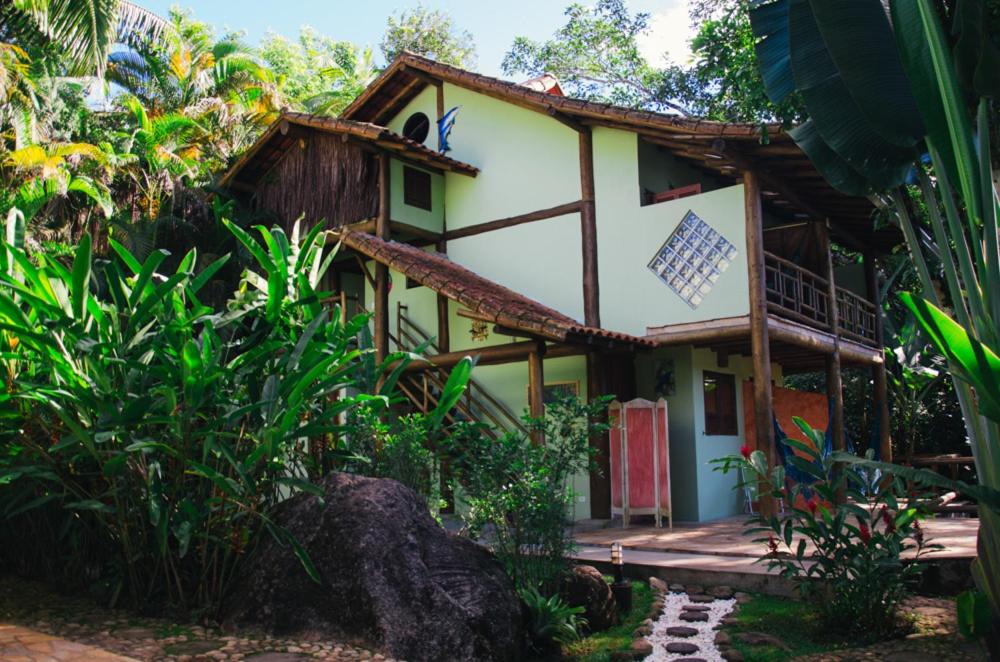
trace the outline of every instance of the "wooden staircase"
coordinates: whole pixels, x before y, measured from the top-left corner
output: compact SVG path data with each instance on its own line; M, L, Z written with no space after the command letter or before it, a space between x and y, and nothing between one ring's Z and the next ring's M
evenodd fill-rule
M486 423L492 428L488 434L495 437L497 433L514 432L528 434L528 430L520 419L478 382L470 378L465 394L449 415L449 421L469 421ZM447 370L433 365L424 370L406 373L399 381L399 389L418 410L425 413L435 407L449 375ZM390 340L401 350L413 351L416 347L425 346L425 355L431 358L440 351L435 339L411 319L407 314L408 307L400 302L397 306L396 335L390 334Z
M510 411L508 407L494 396L478 382L470 378L464 395L445 419L450 423L465 421L480 422L488 425L487 435L493 437L508 432L515 432L527 435L528 431L522 421ZM449 375L446 369L428 364L424 370L406 372L398 381L398 390L403 394L414 411L426 413L436 408ZM407 315L408 306L400 303L397 307L396 334L389 333L390 341L400 351L414 351L419 347L424 346L424 355L430 358L441 352L435 339ZM369 314L358 297L341 292L324 302L340 304L342 316L346 319L357 314Z

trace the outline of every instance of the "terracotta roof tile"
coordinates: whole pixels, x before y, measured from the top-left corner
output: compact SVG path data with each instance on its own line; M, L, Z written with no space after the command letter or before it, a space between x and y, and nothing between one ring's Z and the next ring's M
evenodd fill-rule
M652 340L600 328L588 327L538 302L483 277L451 261L445 255L425 251L408 244L383 240L369 234L346 230L340 235L343 243L354 250L391 268L477 313L497 324L559 342L587 342L620 343L652 348Z

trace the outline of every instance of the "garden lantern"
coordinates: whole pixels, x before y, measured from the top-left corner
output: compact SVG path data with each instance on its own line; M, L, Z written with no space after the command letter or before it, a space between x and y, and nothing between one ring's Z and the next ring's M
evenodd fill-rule
M623 615L628 613L631 609L632 601L632 587L630 582L626 580L624 573L624 567L623 548L621 542L615 540L611 545L611 562L614 567L615 580L611 587L614 598L619 609L619 613Z

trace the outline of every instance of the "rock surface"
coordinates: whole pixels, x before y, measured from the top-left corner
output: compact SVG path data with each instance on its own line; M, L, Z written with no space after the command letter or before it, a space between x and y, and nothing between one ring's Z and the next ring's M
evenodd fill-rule
M612 626L617 620L617 605L609 585L597 569L588 565L576 565L560 586L560 594L571 607L583 607L588 629L592 632L602 631Z
M227 627L257 626L276 634L307 634L320 638L342 636L361 637L391 656L417 662L435 660L520 660L523 642L521 602L503 568L489 552L469 540L448 534L430 516L421 497L396 481L333 473L319 483L325 494L323 500L303 493L283 503L274 517L305 549L323 581L315 584L306 573L291 549L266 537L236 586L225 621Z

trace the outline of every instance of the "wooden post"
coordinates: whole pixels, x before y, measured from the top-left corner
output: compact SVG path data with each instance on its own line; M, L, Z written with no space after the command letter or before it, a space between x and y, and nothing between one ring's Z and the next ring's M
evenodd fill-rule
M544 341L536 341L535 349L528 356L529 384L529 413L532 418L541 418L544 414L544 374L543 359L546 349ZM532 438L535 444L542 444L544 439L541 433L532 433Z
M756 437L757 449L762 450L767 457L769 465L773 467L778 461L775 443L773 420L772 382L768 330L768 321L763 243L763 222L760 185L756 172L745 169L743 176L745 205L746 241L748 268L751 343L754 373L753 385L754 407L754 426ZM770 516L777 513L776 504L769 494L761 493L760 508L763 514Z
M437 338L438 352L443 353L450 352L449 299L440 293L436 296L437 302L437 319L438 333ZM437 243L437 251L443 254L447 252L447 242L442 240Z
M826 380L827 394L830 405L830 426L833 451L844 451L846 447L843 398L842 367L840 353L840 324L837 297L837 290L834 274L834 267L827 223L825 219L816 224L817 232L820 243L821 255L825 262L823 275L828 280L828 314L830 330L834 340L834 351L826 357ZM842 489L837 492L837 500L841 503L847 498Z
M591 519L611 519L610 452L610 435L606 433L590 437L590 445L595 451L593 459L597 471L592 470L589 475ZM587 400L591 402L609 392L608 366L611 358L596 351L591 351L586 356ZM607 423L607 412L603 416L594 422Z
M888 462L892 461L891 425L887 389L887 378L885 362L872 364L873 387L876 411L874 413L879 426L879 438L881 461ZM882 304L880 294L881 289L877 273L876 264L873 254L865 253L863 259L868 297L875 309L875 341L880 349L884 346L884 328Z
M374 346L377 362L383 361L389 352L389 290L390 278L388 266L376 261L375 268L374 334ZM376 224L376 236L384 240L390 240L390 161L387 153L383 152L378 155L379 175L379 206Z
M443 119L445 112L444 85L443 82L438 81L436 85L436 106L437 122L439 122ZM435 125L437 136L437 140L438 150L442 149L441 140L440 124L436 123Z
M584 320L587 326L596 328L601 327L599 294L598 258L593 151L592 133L589 127L584 127L578 132L581 190L581 239L582 245Z

